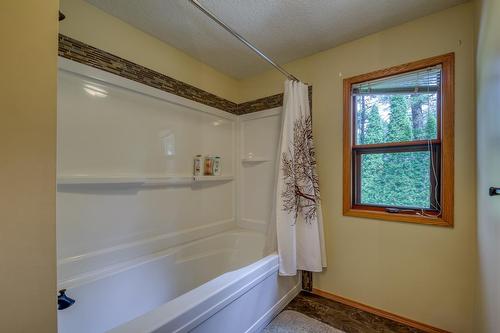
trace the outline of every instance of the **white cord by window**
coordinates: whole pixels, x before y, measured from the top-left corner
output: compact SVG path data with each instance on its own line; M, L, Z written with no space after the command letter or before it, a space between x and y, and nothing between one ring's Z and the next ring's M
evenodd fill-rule
M433 218L437 218L441 215L442 211L441 206L438 199L438 190L439 186L438 179L434 162L433 149L432 140L428 137L427 143L430 154L432 173L433 178L434 176L434 181L435 185L434 190L434 202L437 204L435 205L431 202L430 204L431 208L435 209L439 212L438 213L437 215L425 213L423 208L420 212L417 212L417 215ZM429 102L430 96L428 99L428 106L430 109L430 104ZM429 86L429 81L427 86L428 88Z

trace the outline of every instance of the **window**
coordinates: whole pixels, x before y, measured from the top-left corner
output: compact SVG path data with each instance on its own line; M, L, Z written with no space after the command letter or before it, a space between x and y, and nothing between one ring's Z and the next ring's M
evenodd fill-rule
M454 66L454 53L435 57L350 78L344 80L344 162L343 203L344 215L388 220L449 226L453 226L453 198Z

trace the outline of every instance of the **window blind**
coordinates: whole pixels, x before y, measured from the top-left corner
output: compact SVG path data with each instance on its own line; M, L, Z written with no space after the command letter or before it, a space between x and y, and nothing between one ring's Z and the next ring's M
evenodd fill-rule
M441 78L442 66L438 65L419 70L374 80L357 83L352 85L352 95L366 95L389 94L403 94L426 93L434 93L440 90L441 84Z

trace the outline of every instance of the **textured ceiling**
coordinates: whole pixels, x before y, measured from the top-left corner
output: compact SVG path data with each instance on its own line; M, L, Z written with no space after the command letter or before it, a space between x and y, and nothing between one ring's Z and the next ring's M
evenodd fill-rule
M334 47L340 44L467 1L465 0L199 0L202 4L269 56L281 64ZM179 49L224 73L236 78L244 78L266 70L271 67L224 30L208 19L186 0L86 0L91 4Z

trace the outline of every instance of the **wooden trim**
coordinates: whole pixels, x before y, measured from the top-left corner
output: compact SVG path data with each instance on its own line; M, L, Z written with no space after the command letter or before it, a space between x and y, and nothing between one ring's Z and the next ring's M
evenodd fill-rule
M402 145L397 145L381 146L377 145L371 146L367 145L352 147L351 149L353 153L365 154L386 153L394 153L411 152L415 152L430 151L427 143L420 144ZM433 147L439 147L440 144L433 145Z
M454 124L455 94L454 90L455 74L454 52L446 55L442 62L443 69L443 73L448 74L442 76L442 92L441 96L442 116L441 114L442 122L440 128L442 132L441 161L441 194L442 218L452 227L454 223Z
M352 84L378 79L413 71L441 64L448 62L454 58L454 53L450 53L441 55L421 60L399 65L384 69L375 71L368 73L352 77L344 80L344 81L348 81Z
M314 294L339 303L356 308L363 311L382 317L399 323L408 326L415 328L427 333L450 333L450 332L427 324L421 323L411 319L380 309L340 296L324 291L319 289L313 288L312 293Z
M355 82L348 79L343 80L343 212L345 216L351 209L352 201L352 194L351 187L353 183L352 170L352 151L351 151L353 143L351 133L353 132L351 126L352 121L351 112L351 100L350 96L351 92L351 85Z
M384 211L380 211L375 209L361 209L352 207L344 211L344 216L348 216L381 220L397 222L405 222L423 224L441 226L448 227L451 225L441 217L430 217L413 214L401 213L389 213Z
M379 148L398 147L402 147L423 146L427 146L429 142L428 140L415 140L417 141L395 142L380 143L374 144L364 144L360 145L356 144L353 144L352 149L368 149ZM430 140L431 144L433 145L440 144L442 140L436 139L434 140Z
M437 210L432 208L425 208L425 209L414 207L390 207L393 208L403 210L405 214L414 214L418 211L422 211L422 210L427 213L430 213L437 212ZM360 204L355 204L354 203L353 208L359 209L363 209L381 211L386 211L387 206L380 205ZM413 210L415 211L408 212L408 210Z
M452 227L454 222L453 214L454 208L454 52L443 55L421 60L344 79L343 86L343 215L392 221L417 223ZM437 125L438 138L432 142L440 145L441 158L440 169L440 185L441 213L440 217L430 217L413 214L393 213L356 206L353 194L354 185L353 168L353 150L366 150L387 149L399 147L411 147L422 145L422 141L413 141L401 143L396 143L361 145L355 145L354 117L352 115L352 107L351 88L353 84L386 77L437 65L442 65L442 74L440 101L440 106L438 106Z

